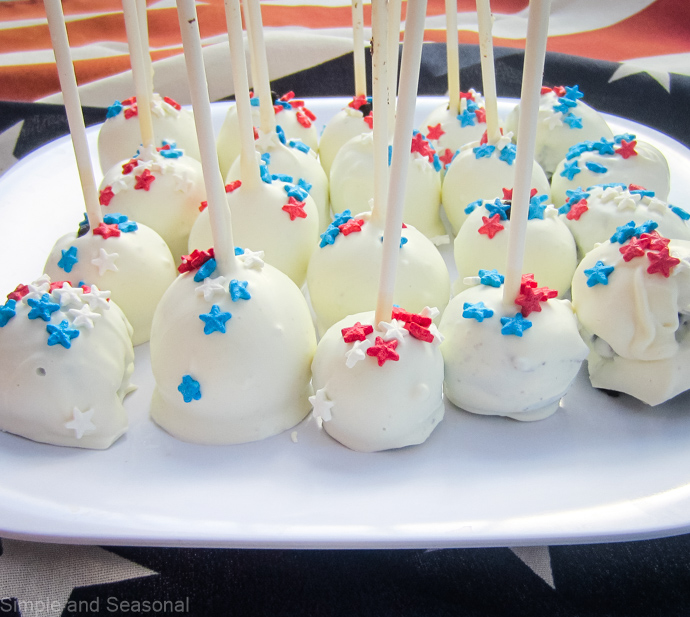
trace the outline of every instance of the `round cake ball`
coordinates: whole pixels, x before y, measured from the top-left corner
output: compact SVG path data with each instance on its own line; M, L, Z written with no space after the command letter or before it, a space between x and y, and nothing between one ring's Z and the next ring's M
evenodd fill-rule
M553 88L542 87L537 123L535 159L549 176L553 173L560 161L564 159L570 147L587 140L596 141L605 138L611 141L613 134L602 116L595 110L582 101L583 94L577 85L570 87L557 86ZM519 103L506 118L506 130L512 132L515 139L519 139L518 130L520 107Z
M662 153L649 143L637 141L634 134L615 135L613 140L602 139L595 142L582 142L570 148L564 160L559 163L553 175L551 192L554 203L564 203L568 200L567 191L600 184L621 183L626 185L635 184L654 192L658 199L666 201L670 188L670 174L668 164Z
M280 97L275 94L274 107L276 118L276 122L282 129L287 139L301 141L314 151L318 151L318 134L313 123L317 118L309 109L304 106L304 101L294 99L294 93L290 92ZM228 110L218 136L216 144L220 167L223 177L227 177L230 168L239 156L241 150L239 132L239 125L236 106L232 105ZM259 98L254 96L250 99L252 107L252 122L255 127L260 126Z
M683 240L669 240L655 232L656 223L651 221L638 225L632 222L617 229L611 239L587 253L575 272L572 287L573 304L582 326L582 333L590 348L588 363L590 379L594 387L624 392L650 405L657 405L690 388L690 242Z
M151 228L161 236L176 259L187 250L188 238L193 224L199 214L199 206L206 198L201 165L197 160L186 156L172 144L167 144L158 152L143 148L136 157L117 164L106 173L100 187L99 199L104 215L114 212L123 214Z
M133 370L134 355L130 337L131 328L125 316L115 303L110 301L109 293L94 286L73 287L64 281L53 282L45 275L28 285L19 285L0 309L0 388L4 395L0 399L0 429L35 441L57 445L97 449L106 449L127 430L128 420L122 402L126 394L134 389L129 380Z
M334 115L325 126L321 135L319 143L319 156L321 164L327 176L330 177L330 169L337 154L341 147L351 139L364 133L370 133L373 128L372 98L361 95L355 96L349 104Z
M382 243L383 229L370 221L371 213L358 214L354 217L347 211L338 215L330 227L321 237L321 241L311 257L307 272L307 282L311 303L316 315L318 329L321 334L344 317L376 308L383 248ZM401 243L394 297L395 304L407 307L410 311L419 312L426 306L435 306L442 311L448 303L450 292L449 274L442 256L432 242L413 227L407 226L402 231Z
M404 220L428 237L432 239L447 235L440 217L441 187L441 163L433 148L420 132L415 132L412 142L410 158L405 187ZM374 166L373 133L365 133L351 139L338 152L331 168L330 179L330 192L333 211L337 214L346 210L355 211L364 211L370 208L370 201L374 196Z
M275 435L297 424L309 413L310 367L317 344L309 309L303 295L288 277L262 260L261 253L245 250L238 258L238 267L228 276L219 275L215 268L215 260L209 253L196 255L182 264L190 269L177 279L163 297L154 317L151 339L151 363L156 383L150 415L164 429L178 439L203 444L230 444L254 441Z
M546 288L539 288L531 275L524 275L519 293L511 309L503 303L503 277L495 270L480 270L479 284L464 291L453 298L443 315L439 326L445 337L441 347L445 364L445 394L452 403L465 410L476 414L504 416L518 420L532 421L546 418L555 412L587 355L587 347L579 335L577 321L569 301L556 299L556 292Z
M560 217L565 222L575 238L580 256L592 250L596 244L605 242L615 232L616 228L632 220L637 225L649 220L655 221L658 225L658 232L666 238L690 240L690 213L656 198L654 192L633 184L614 184L590 186L586 191L579 189L566 191L568 201L559 209Z
M272 179L266 167L262 166L263 181L258 187L250 188L238 181L225 186L232 219L234 241L239 245L264 252L266 261L286 274L300 287L304 284L310 256L319 240L319 220L316 207L305 186L304 181L293 182L293 178ZM208 211L204 210L197 219L190 235L189 250L202 250L212 244L211 226Z
M441 158L446 157L450 160L461 147L470 142L479 141L486 130L486 116L483 97L473 89L468 92L460 92L460 112L450 110L448 103L444 103L432 111L422 124L420 130L433 146Z
M515 172L514 162L517 147L511 143L511 135L502 136L495 144L474 142L463 147L448 166L442 188L442 198L443 206L454 233L456 235L468 216L466 209L472 203L480 199L493 199L501 196L503 187L513 187ZM549 183L541 167L535 161L532 173L531 186L536 187L539 194L550 194Z
M316 206L319 219L319 231L324 231L331 222L331 213L328 188L328 180L319 162L316 153L303 143L295 140L287 140L279 126L278 131L270 134L264 134L259 131L259 138L255 141L256 149L261 155L262 162L266 164L273 175L304 179L310 186L309 192ZM231 167L226 178L226 182L231 182L241 177L241 167L239 157Z
M421 314L411 314L401 309L394 309L391 320L374 326L374 312L366 312L346 317L328 330L319 342L312 366L315 394L311 399L314 416L329 435L350 449L363 452L373 452L423 443L443 418L445 408L443 401L443 359L438 347L441 337L432 322L432 310L428 309Z
M139 123L136 96L122 101L115 101L108 109L105 122L100 130L98 138L98 150L101 169L105 173L122 161L132 158L140 147L142 140ZM153 130L159 146L172 143L177 144L177 148L182 149L186 155L199 161L200 157L196 128L192 112L183 108L173 99L153 93L151 103Z
M536 279L546 286L558 290L561 296L568 291L577 263L576 245L568 228L558 215L558 211L552 205L547 203L548 195L539 195L533 190L529 208L524 257L524 269L533 273ZM462 281L466 277L474 277L481 268L504 270L508 259L512 190L505 190L505 198L492 201L479 200L470 205L472 210L457 236L454 245L454 254L459 276L456 285L456 291L462 291L467 285Z
M134 330L132 338L134 346L148 341L154 311L164 292L177 276L175 263L168 247L161 237L151 229L128 219L127 215L109 214L104 217L104 221L92 231L88 229L88 222L83 223L78 233L67 234L58 239L47 260L44 270L53 280L68 280L73 287L85 284L108 290L112 298L124 312Z

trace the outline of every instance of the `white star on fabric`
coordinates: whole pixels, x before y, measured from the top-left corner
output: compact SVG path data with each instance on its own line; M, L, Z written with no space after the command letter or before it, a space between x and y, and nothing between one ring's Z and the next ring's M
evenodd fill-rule
M265 264L263 259L265 254L264 251L257 251L255 252L245 248L244 254L238 256L238 259L242 261L247 268L262 269Z
M402 343L404 338L409 333L403 328L404 322L394 319L389 323L381 321L376 328L380 331L383 332L382 337L384 341L389 341L394 339L398 341L398 343Z
M366 358L365 348L369 345L369 341L366 340L362 341L359 340L354 342L353 347L345 353L346 361L346 368L353 368L356 364L358 362Z
M88 409L82 413L77 407L73 407L73 419L64 424L65 428L75 431L75 435L78 440L82 438L86 434L94 432L96 427L91 420L94 414L94 409Z
M666 91L670 93L670 73L666 71L653 68L649 65L650 63L645 63L645 59L636 59L635 61L629 62L622 62L610 78L609 83L616 81L635 74L646 73L654 80L658 82ZM647 68L643 65L648 64Z
M110 296L110 291L100 291L96 285L91 285L90 289L91 289L90 293L85 294L82 296L84 301L87 302L91 309L103 309L108 310L110 307L108 300Z
M76 327L84 327L91 330L94 326L94 320L100 318L101 314L92 311L88 305L84 304L80 309L69 309L68 314L73 317L72 325Z
M117 272L118 268L114 262L119 257L119 253L108 253L102 246L99 250L99 256L91 260L92 265L96 266L99 272L99 276L102 276L105 272L110 271Z
M330 421L332 418L331 409L334 405L334 402L328 399L326 393L325 388L318 389L314 396L310 396L308 400L313 406L312 414L321 428L323 421Z
M62 288L56 288L53 292L57 298L62 309L63 308L70 305L77 306L83 306L83 290L79 287L74 288L68 283L64 283Z
M112 583L156 575L156 572L98 547L52 544L3 539L2 544L3 551L0 557L0 598L13 598L22 603L22 617L35 617L48 614L60 615L68 602L74 588ZM47 598L51 605L45 605Z
M196 287L195 290L198 295L203 295L205 301L211 301L216 294L227 292L225 286L228 282L227 278L223 276L219 276L216 278L207 277L200 286Z
M550 554L548 546L533 546L529 547L511 547L510 550L526 565L538 576L552 588L556 588L554 582Z
M40 299L45 293L49 293L50 285L50 279L47 275L43 275L31 283L27 285L29 292L23 297L23 301L27 304L29 299Z

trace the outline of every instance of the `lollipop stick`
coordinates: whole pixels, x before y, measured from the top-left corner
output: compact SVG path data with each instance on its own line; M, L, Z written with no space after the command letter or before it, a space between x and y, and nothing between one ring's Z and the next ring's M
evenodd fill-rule
M401 0L388 0L387 12L388 22L388 91L388 127L391 132L395 124L396 100L398 76L398 62L400 41L401 17Z
M372 0L372 66L373 96L375 115L373 130L374 148L374 195L371 222L379 226L383 226L386 210L386 205L388 194L388 118L387 109L388 87L387 74L388 70L387 59L388 38L387 31L386 0Z
M151 94L146 76L147 72L139 27L136 0L122 0L126 31L130 53L130 59L136 90L138 116L143 146L147 148L155 147L155 141L152 122L151 107Z
M235 256L230 217L223 180L220 173L214 137L208 89L195 4L195 0L177 0L177 7L193 109L199 142L201 161L206 189L215 256L219 272L223 275L227 275L237 268L237 261Z
M103 221L85 127L74 69L72 61L62 7L60 0L44 0L50 34L55 56L67 116L88 218L91 229L95 228Z
M363 29L363 0L352 0L353 41L354 66L355 88L355 96L366 96L367 92Z
M493 143L500 138L500 133L498 121L498 110L492 32L493 19L490 7L490 0L476 0L481 61L482 79L484 93L488 142Z
M275 115L271 93L261 12L259 0L246 0L247 13L248 17L247 31L251 33L249 39L251 43L251 55L255 64L257 81L253 84L255 93L259 95L260 106L261 129L263 133L270 133L276 130Z
M454 113L460 114L460 79L458 37L457 6L457 0L445 0L446 22L446 41L448 80L449 100L449 110Z
M383 252L375 319L375 324L390 320L393 306L393 299L400 247L407 171L410 155L418 83L421 60L427 0L411 0L408 5L403 47L399 95L400 99L397 110L394 134L389 189L389 193L383 242Z
M517 149L515 163L515 179L512 198L510 235L508 241L508 261L506 271L503 300L505 308L514 307L514 301L519 292L522 273L529 206L531 177L533 168L540 94L544 67L551 0L530 0L526 43L518 131L520 137L520 143Z
M250 56L250 71L252 88L256 89L256 85L259 81L255 55L253 52L253 44L252 33L249 27L249 19L248 4L247 0L242 0L241 4L243 17L244 17L245 28L247 35L248 46L250 51L249 58Z
M154 93L153 78L154 73L150 53L149 36L146 0L137 0L137 8L139 28L142 50L143 50L144 70L149 93Z

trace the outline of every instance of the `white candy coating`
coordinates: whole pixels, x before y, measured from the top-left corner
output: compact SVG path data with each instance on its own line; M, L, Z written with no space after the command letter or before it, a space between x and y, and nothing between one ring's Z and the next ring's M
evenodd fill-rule
M168 103L158 93L152 93L151 106L153 128L157 146L163 145L163 141L175 142L178 148L183 149L186 155L198 160L200 156L195 124L192 112L183 108L178 110L175 105ZM142 141L137 114L126 119L124 112L132 106L125 106L123 110L111 117L107 118L99 133L98 140L98 150L101 169L105 173L118 163L133 157L140 146Z
M138 224L136 230L108 238L88 232L80 237L73 233L64 235L57 241L48 257L44 270L53 280L68 280L74 286L83 281L87 285L95 284L99 289L108 289L112 298L124 312L133 328L132 343L136 345L148 341L154 311L164 292L177 276L175 263L168 247L161 237L147 226ZM68 255L66 261L64 255L75 251L78 261L72 265Z
M620 250L631 243L605 242L585 255L573 278L573 304L582 325L582 333L590 348L588 361L590 378L593 386L627 393L650 405L657 405L690 388L690 329L688 319L690 312L690 242L682 240L671 240L668 249L670 257L681 261L669 271L668 278L659 272L651 273L647 270L652 264L648 255L657 251L649 251L626 262ZM608 284L587 284L598 261L615 269L607 275Z
M481 145L475 142L464 147L447 168L442 187L442 198L443 206L454 233L457 234L467 217L465 210L469 204L479 199L492 199L503 196L502 188L512 188L514 183L515 169L514 164L500 158L504 148L514 148L510 142L509 133L498 141L491 156L477 158L474 150ZM535 161L532 172L531 186L537 189L539 194L550 194L549 182L539 164Z
M374 170L373 133L365 133L350 139L337 153L330 172L330 195L334 213L342 212L348 209L354 212L367 210L374 195ZM440 215L441 189L441 174L427 158L418 153L411 153L405 188L405 197L403 219L429 238L435 238L446 234Z
M333 244L316 248L310 260L307 272L307 282L311 303L316 315L318 329L321 334L344 317L375 308L378 291L382 254L382 243L383 229L369 222L371 213L365 213L354 216L353 220L364 220L361 231L337 235ZM426 306L434 306L443 311L448 302L450 293L450 279L444 260L434 244L413 227L409 226L401 232L407 242L401 247L395 289L394 302L412 312L419 312Z
M150 227L160 235L168 245L175 259L186 252L189 234L193 224L199 214L199 207L206 197L202 171L200 163L191 157L167 158L157 153L142 150L137 166L132 168L129 173L125 173L123 167L128 161L122 161L110 169L105 175L100 187L100 198L104 215L111 213L125 214L131 219ZM151 174L156 178L150 182L148 189L135 187L141 183L140 176ZM111 191L113 195L109 201L105 198Z
M390 335L375 329L362 341L345 343L341 330L359 323L373 326L374 312L366 312L346 317L328 330L319 342L312 366L315 395L312 399L315 414L328 434L350 449L363 452L373 452L423 443L444 416L443 389L443 360L438 345L439 338L435 337L435 343L415 339L396 319L387 324ZM394 351L399 357L398 361L389 359L380 367L376 357L368 356L366 350L374 346L378 336L387 342L398 341Z
M319 156L321 164L327 176L330 177L330 170L337 154L344 144L353 138L364 133L369 133L373 131L364 119L364 114L358 109L347 106L335 114L325 126L319 141Z
M546 418L557 410L559 402L576 376L583 361L587 355L587 347L578 333L577 321L569 301L553 299L541 303L542 312L531 312L526 319L533 324L522 336L501 334L501 317L514 317L521 307L508 310L503 306L503 288L484 285L477 285L454 297L444 312L439 327L445 338L441 346L445 364L444 393L455 405L473 413L505 416L518 420L530 421ZM471 317L463 317L465 303L476 304L480 302L493 313L480 321Z
M614 135L601 114L576 97L567 100L576 105L567 107L566 112L559 108L561 103L557 94L552 90L541 94L537 123L536 138L535 159L548 175L552 175L560 161L564 159L570 147L585 140L597 141L603 137L611 140ZM506 130L513 133L515 140L519 140L518 130L520 106L518 103L505 120Z
M309 411L310 366L316 346L314 330L306 300L289 278L268 264L264 265L258 255L246 252L236 276L238 281L245 282L251 298L233 301L229 293L230 278L208 278L201 282L194 282L195 272L184 273L177 279L165 294L154 317L151 340L151 360L156 386L152 401L151 416L163 428L178 439L203 444L232 444L258 440L280 433L301 421ZM233 316L225 322L225 332L204 333L206 325L199 315L212 313L214 304L221 313L228 312ZM200 398L186 402L178 389L185 375L199 383Z
M106 449L127 431L127 415L122 403L124 396L135 388L128 382L133 369L134 354L130 337L131 328L122 312L115 303L106 301L108 294L94 287L90 293L68 287L49 292L50 277L44 276L30 285L33 291L15 304L16 313L0 330L0 429L35 441L57 445L97 449ZM51 313L47 322L40 317L29 319L29 314L35 308L28 304L29 299L40 301L44 294L48 294L47 303L62 306ZM61 328L62 322L67 322L66 330L79 333L73 339L67 334L69 349L59 343L48 345L53 334L46 329Z

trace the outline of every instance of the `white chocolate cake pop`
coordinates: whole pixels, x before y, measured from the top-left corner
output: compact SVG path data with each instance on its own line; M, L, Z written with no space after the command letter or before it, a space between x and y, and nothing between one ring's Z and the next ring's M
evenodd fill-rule
M580 257L592 250L596 244L604 242L615 232L616 228L633 220L637 225L651 219L658 224L658 232L666 238L690 240L690 213L681 208L657 199L654 192L633 184L628 185L614 183L592 186L584 190L580 188L566 191L568 200L558 211L575 238Z
M204 444L230 444L259 440L286 430L301 421L309 413L310 366L316 346L316 339L308 307L300 291L288 277L262 260L262 253L245 250L238 256L239 266L235 278L218 275L213 254L197 252L184 261L182 267L190 269L177 278L162 299L154 317L151 338L151 362L156 384L151 410L152 418L167 431L181 440Z
M593 142L589 141L581 142L571 147L565 157L558 165L553 175L551 192L554 203L566 203L568 190L602 184L618 183L639 185L655 193L656 197L662 201L667 199L670 188L670 176L668 164L662 153L649 143L636 140L636 136L631 134L614 135L613 140L603 139Z
M467 218L466 208L478 199L493 199L502 195L502 188L513 186L515 181L515 169L513 164L516 154L516 147L511 142L511 134L502 135L493 145L484 139L464 146L447 167L442 189L442 204L455 235ZM546 176L538 163L534 162L530 186L537 188L539 194L550 194L550 188Z
M548 287L559 290L561 295L567 292L577 264L576 244L568 228L558 215L558 211L548 202L548 195L539 195L533 189L529 208L523 269L533 273L536 279ZM454 255L458 273L456 292L465 289L464 278L476 276L479 269L504 269L507 259L511 209L512 190L504 189L504 198L491 201L478 200L469 206L472 210L456 237L454 245Z
M531 274L523 276L519 294L512 309L503 302L502 277L496 270L480 270L476 285L455 296L444 312L439 327L445 338L441 346L445 364L445 394L452 403L472 413L503 416L526 421L543 419L554 413L587 355L587 349L578 332L577 321L569 301L556 299L557 291L538 287Z
M536 146L535 159L549 176L553 173L560 161L564 159L570 147L580 142L588 140L596 141L602 138L613 139L613 133L602 116L582 100L583 94L577 85L571 86L542 87L540 100L536 133ZM520 108L518 103L507 117L505 122L506 130L512 132L515 140L520 140L517 130Z
M175 259L187 251L188 238L193 224L199 214L200 203L206 199L206 195L200 163L195 159L187 156L173 144L166 144L158 151L142 148L137 156L117 164L107 172L100 186L99 200L104 215L113 212L121 213L155 230L168 245Z
M683 240L670 240L656 233L656 224L653 220L638 225L631 221L617 229L610 239L586 254L574 275L572 288L573 304L581 324L581 332L590 348L588 366L591 383L595 387L627 393L650 405L657 405L690 388L690 250L690 242Z
M426 308L421 314L411 314L401 309L394 309L390 321L380 324L380 330L374 330L374 311L348 316L329 329L319 343L312 366L315 394L311 399L314 415L329 435L352 450L370 452L403 447L424 442L444 416L443 389L443 359L439 350L441 337L431 319L438 311Z
M19 285L0 309L0 392L0 429L35 441L57 445L97 449L106 449L127 430L128 422L122 402L126 394L134 389L128 381L133 370L134 355L130 338L131 328L122 312L115 303L109 301L109 293L94 286L72 287L66 282L51 282L49 277L45 275L29 285Z
M151 229L128 219L125 215L107 214L102 223L91 232L86 221L81 225L78 233L67 234L58 239L47 260L44 270L53 280L68 280L73 287L85 284L108 290L112 298L124 312L133 328L132 342L135 346L149 340L151 324L156 306L165 291L177 275L175 263L168 247L161 237Z
M433 148L420 132L415 132L412 142L405 192L404 220L431 239L445 236L446 232L440 217L441 185L441 163ZM348 141L338 152L332 166L330 176L330 190L332 207L335 213L347 211L363 211L369 209L369 201L374 197L373 150L373 133L364 133Z
M105 173L118 163L133 157L139 148L142 140L138 119L138 111L136 97L132 97L122 101L115 101L108 109L105 122L100 130L98 138L98 150L101 169ZM187 155L199 161L199 150L194 119L191 112L169 97L163 97L153 92L151 99L151 113L157 146L162 146L166 143L174 143Z

